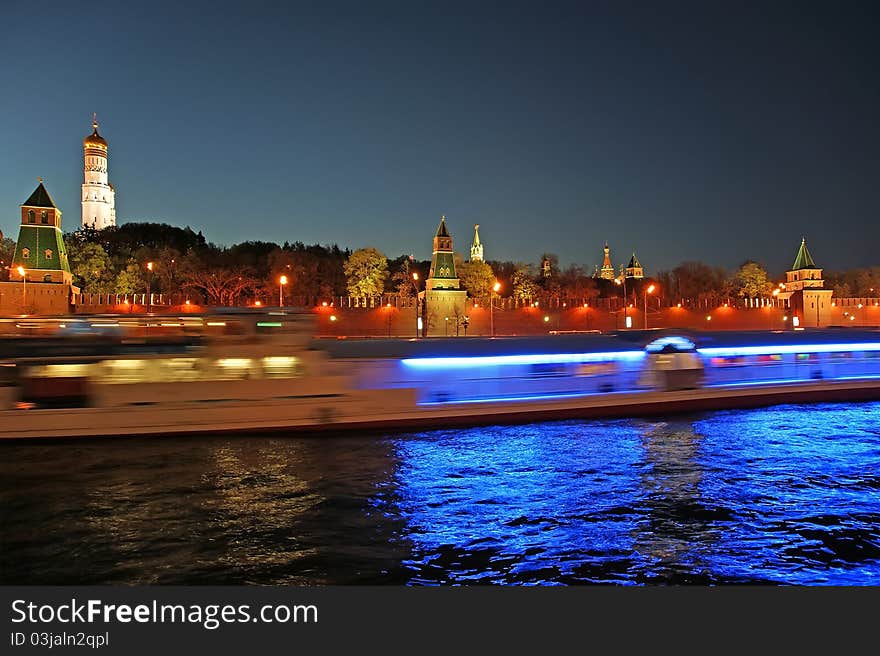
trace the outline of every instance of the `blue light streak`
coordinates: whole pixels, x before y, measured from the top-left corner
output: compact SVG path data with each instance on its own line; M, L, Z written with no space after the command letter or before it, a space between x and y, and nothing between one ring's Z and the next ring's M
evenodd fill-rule
M672 346L679 350L686 350L684 351L694 350L695 344L690 340L681 336L666 336L649 343L646 347L646 351L651 352L656 352L660 351L667 346Z
M870 342L868 343L819 344L800 344L753 346L725 347L707 347L696 349L700 354L706 356L722 356L770 355L777 354L856 352L880 351L880 342Z
M604 396L616 392L573 392L571 393L553 393L529 395L511 396L501 396L477 398L453 399L442 401L429 401L419 402L418 405L425 406L460 404L487 403L510 402L522 402L547 400L573 399L594 396ZM632 392L636 390L623 390Z
M453 357L411 358L401 359L402 364L407 367L417 369L462 369L493 366L546 364L570 364L627 361L635 361L643 359L645 355L645 351L618 351L612 352L562 354L541 354L489 356Z

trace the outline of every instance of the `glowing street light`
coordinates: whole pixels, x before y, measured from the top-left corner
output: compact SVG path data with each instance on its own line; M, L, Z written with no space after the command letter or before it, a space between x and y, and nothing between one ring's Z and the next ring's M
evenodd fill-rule
M151 303L152 299L151 292L151 287L152 275L154 268L154 264L151 260L146 263L146 268L149 272L146 283L147 289L147 313L149 314L151 310Z
M624 324L628 329L631 325L631 323L628 319L627 297L626 284L626 278L623 274L619 278L614 278L615 284L623 287L624 311Z
M288 284L288 277L285 275L281 275L279 278L279 307L283 307L283 294L284 286Z
M22 312L26 314L26 271L23 266L18 266L17 269L18 274L22 277L22 284L23 282L22 291Z
M495 333L494 326L494 296L497 295L501 288L501 282L495 281L491 289L490 298L490 336L494 337Z
M655 291L655 284L651 284L645 289L644 300L644 328L646 329L648 328L647 305L647 296Z
M421 301L419 295L419 287L418 283L420 278L418 271L413 271L411 277L416 296L415 308L416 314L416 339L420 338L421 326L421 307L420 309Z

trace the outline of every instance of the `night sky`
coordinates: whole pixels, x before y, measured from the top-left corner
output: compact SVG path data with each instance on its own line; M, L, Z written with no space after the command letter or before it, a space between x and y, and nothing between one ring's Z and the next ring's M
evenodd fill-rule
M281 8L279 3L162 3L28 2L4 2L0 38L0 118L4 134L0 171L0 230L14 238L21 204L43 176L71 231L80 223L81 145L95 110L110 147L110 179L117 189L117 221L162 221L194 228L219 245L252 239L378 247L390 257L409 252L426 259L440 215L445 212L458 251L468 253L474 223L479 223L487 259L536 261L545 250L592 270L607 238L617 265L635 250L649 274L693 258L729 268L754 258L777 274L791 264L803 234L818 264L832 269L880 264L880 88L877 4L758 2L750 9L733 2L553 3L310 3Z

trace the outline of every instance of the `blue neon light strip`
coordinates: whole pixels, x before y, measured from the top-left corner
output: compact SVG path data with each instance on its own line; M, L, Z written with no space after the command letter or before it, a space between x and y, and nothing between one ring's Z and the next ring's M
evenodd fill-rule
M828 344L776 345L729 347L710 347L696 349L700 354L706 356L722 356L768 355L779 354L815 353L850 352L867 351L880 351L880 342L872 342L868 343Z
M647 352L655 352L660 351L666 346L670 345L680 350L692 350L695 348L695 344L689 339L679 336L668 336L657 339L646 346Z
M642 351L623 351L617 352L582 353L568 354L542 354L520 355L486 356L414 358L401 359L403 366L418 369L454 369L511 365L549 364L594 363L614 361L633 361L643 359L646 354Z
M475 398L452 399L443 401L423 401L418 403L419 406L431 406L463 404L490 403L509 402L521 402L547 400L572 399L593 396L603 396L607 394L613 394L614 392L605 393L589 392L575 392L573 393L551 393L540 395L508 396L502 396ZM635 390L623 390L631 392Z

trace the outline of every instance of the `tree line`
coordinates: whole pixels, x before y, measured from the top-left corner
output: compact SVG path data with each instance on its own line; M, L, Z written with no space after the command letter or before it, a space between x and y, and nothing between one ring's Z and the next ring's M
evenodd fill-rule
M224 247L207 241L201 232L160 223L127 223L98 231L87 227L64 235L74 283L86 293L142 294L149 285L152 292L183 295L209 305L239 305L259 300L272 304L278 298L281 276L286 276L285 297L313 303L339 296L375 296L392 293L406 298L424 289L431 262L403 255L391 260L377 248L343 249L336 245L247 241ZM556 254L542 253L538 264L512 261L467 262L456 252L456 272L464 289L474 298L487 298L496 282L500 285L499 295L525 301L553 298L588 302L592 299L622 297L622 284L602 279L578 265L560 268ZM660 297L670 304L680 299L711 301L741 297L768 297L775 286L763 265L749 260L733 271L690 260L650 278L626 280L627 292L638 299L647 284L656 284ZM826 284L839 297L868 297L880 295L880 266L839 272L825 272ZM15 250L15 241L5 238L0 239L0 267L5 278Z

